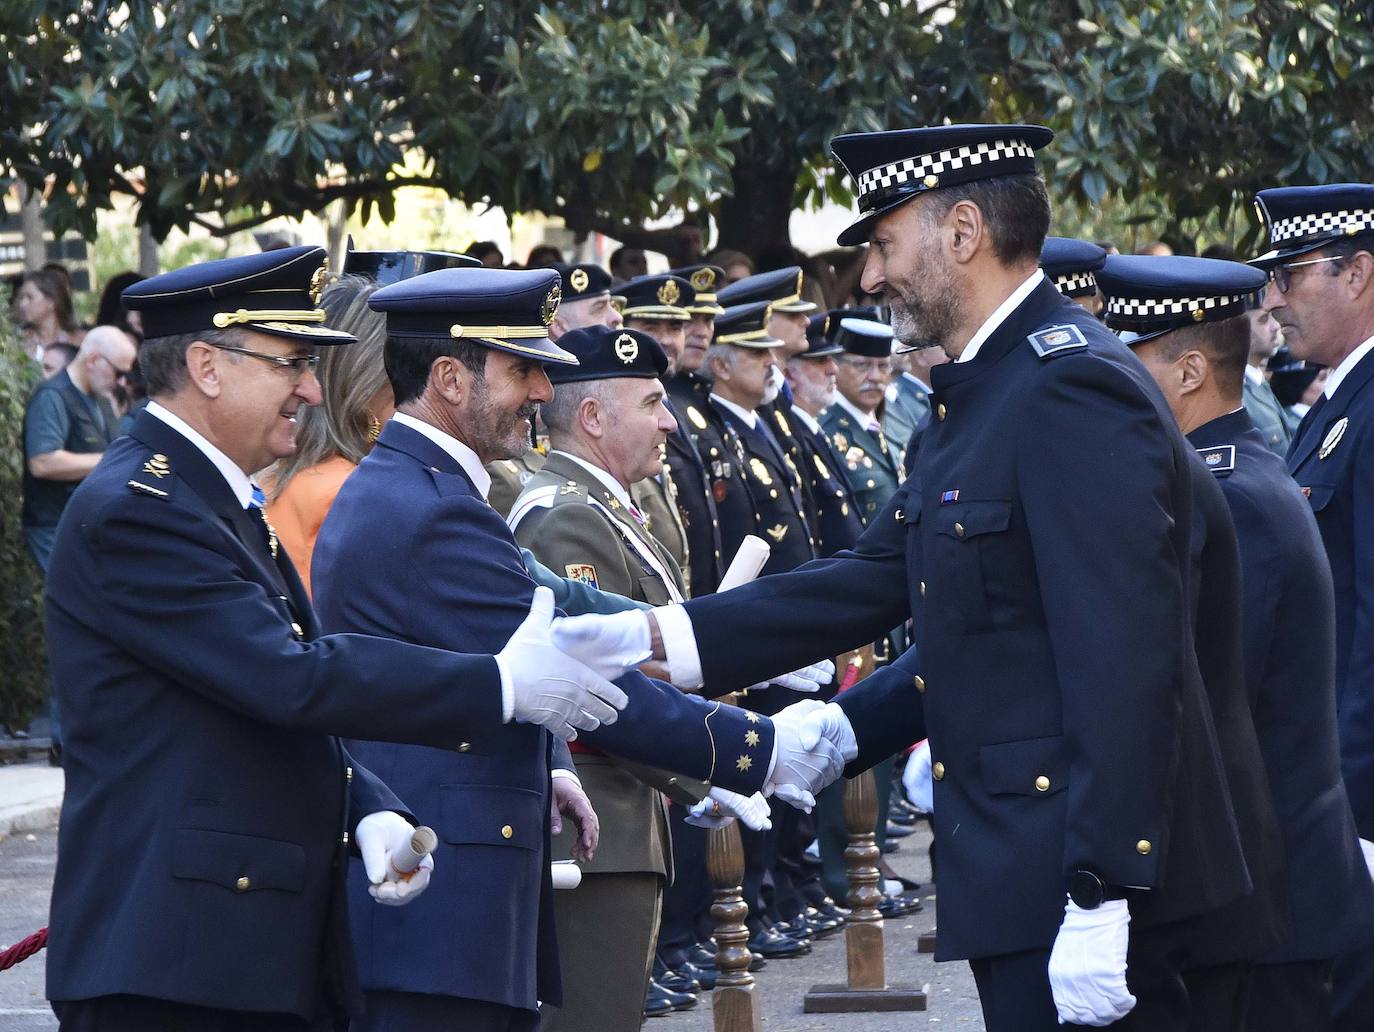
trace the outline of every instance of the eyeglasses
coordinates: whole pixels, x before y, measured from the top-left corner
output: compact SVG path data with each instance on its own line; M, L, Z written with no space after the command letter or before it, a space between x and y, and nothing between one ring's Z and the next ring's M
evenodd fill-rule
M291 370L298 377L304 374L306 370L314 371L318 366L321 357L317 354L292 356L282 356L221 344L213 344L218 349L259 359L282 368Z
M1291 270L1330 262L1337 262L1345 260L1345 255L1336 255L1309 260L1277 265L1269 272L1269 280L1276 285L1280 293L1287 293L1291 286L1292 279Z
M127 369L122 369L104 355L98 355L96 356L110 366L114 373L116 382L122 381L128 378L133 372L133 366Z

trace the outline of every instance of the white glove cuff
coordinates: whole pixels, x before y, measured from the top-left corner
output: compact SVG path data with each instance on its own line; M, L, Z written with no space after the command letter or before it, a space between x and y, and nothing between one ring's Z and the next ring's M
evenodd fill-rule
M702 686L703 680L700 657L691 621L684 608L678 604L656 608L652 611L657 622L663 643L672 683L681 690L694 691Z
M511 677L504 660L502 656L498 654L493 656L498 669L500 681L502 723L508 723L514 718L514 692Z

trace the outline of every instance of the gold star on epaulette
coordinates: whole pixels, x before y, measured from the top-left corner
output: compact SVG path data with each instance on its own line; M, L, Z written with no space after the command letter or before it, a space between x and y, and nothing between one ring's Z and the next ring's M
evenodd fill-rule
M746 720L750 723L758 723L759 719L758 714L751 711L745 713Z
M747 745L751 747L756 747L759 743L760 737L757 731L751 730L746 732L744 737Z
M741 772L748 771L752 765L752 758L746 755L741 755L736 762L737 769Z

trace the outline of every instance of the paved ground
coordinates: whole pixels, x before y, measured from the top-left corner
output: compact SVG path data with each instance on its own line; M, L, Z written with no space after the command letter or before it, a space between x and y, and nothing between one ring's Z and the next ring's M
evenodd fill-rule
M896 1014L809 1015L802 1013L802 997L814 983L845 980L844 936L819 942L810 956L790 961L774 961L757 974L756 994L764 1032L886 1032L890 1030L945 1028L981 1032L983 1026L968 966L958 963L935 965L929 955L917 953L917 936L935 925L934 897L928 898L926 911L911 918L885 923L888 981L929 986L928 1011ZM46 924L56 845L54 830L17 831L0 842L0 947L7 946ZM43 996L45 953L0 974L0 1032L33 1032L57 1028ZM930 886L926 858L927 834L919 833L903 840L903 850L889 858L897 872ZM647 1021L647 1032L709 1032L713 1026L709 1003L705 999L696 1010ZM13 768L0 769L0 808L17 779Z

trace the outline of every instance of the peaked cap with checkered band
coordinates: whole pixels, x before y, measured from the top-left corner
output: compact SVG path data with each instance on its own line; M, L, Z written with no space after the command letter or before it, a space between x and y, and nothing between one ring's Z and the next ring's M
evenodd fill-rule
M1041 251L1039 263L1046 275L1051 278L1060 291L1068 297L1091 296L1096 292L1095 272L1101 269L1107 258L1107 252L1102 247L1087 241L1053 236L1047 237Z
M913 197L935 189L998 176L1036 172L1035 151L1049 143L1054 135L1050 128L1034 125L997 125L965 124L841 135L830 141L833 154L856 183L856 193L862 217L839 235L838 244L845 246L866 243L876 217Z
M1251 261L1257 265L1268 267L1282 260L1304 254L1346 237L1364 233L1374 233L1374 185L1355 183L1340 183L1321 186L1287 187L1260 191L1255 197L1255 208L1266 230L1269 249Z
M1127 345L1137 344L1183 327L1222 320L1243 314L1255 305L1268 279L1262 270L1237 262L1186 256L1110 255L1095 277L1106 299L1103 317L1107 326L1118 333Z

